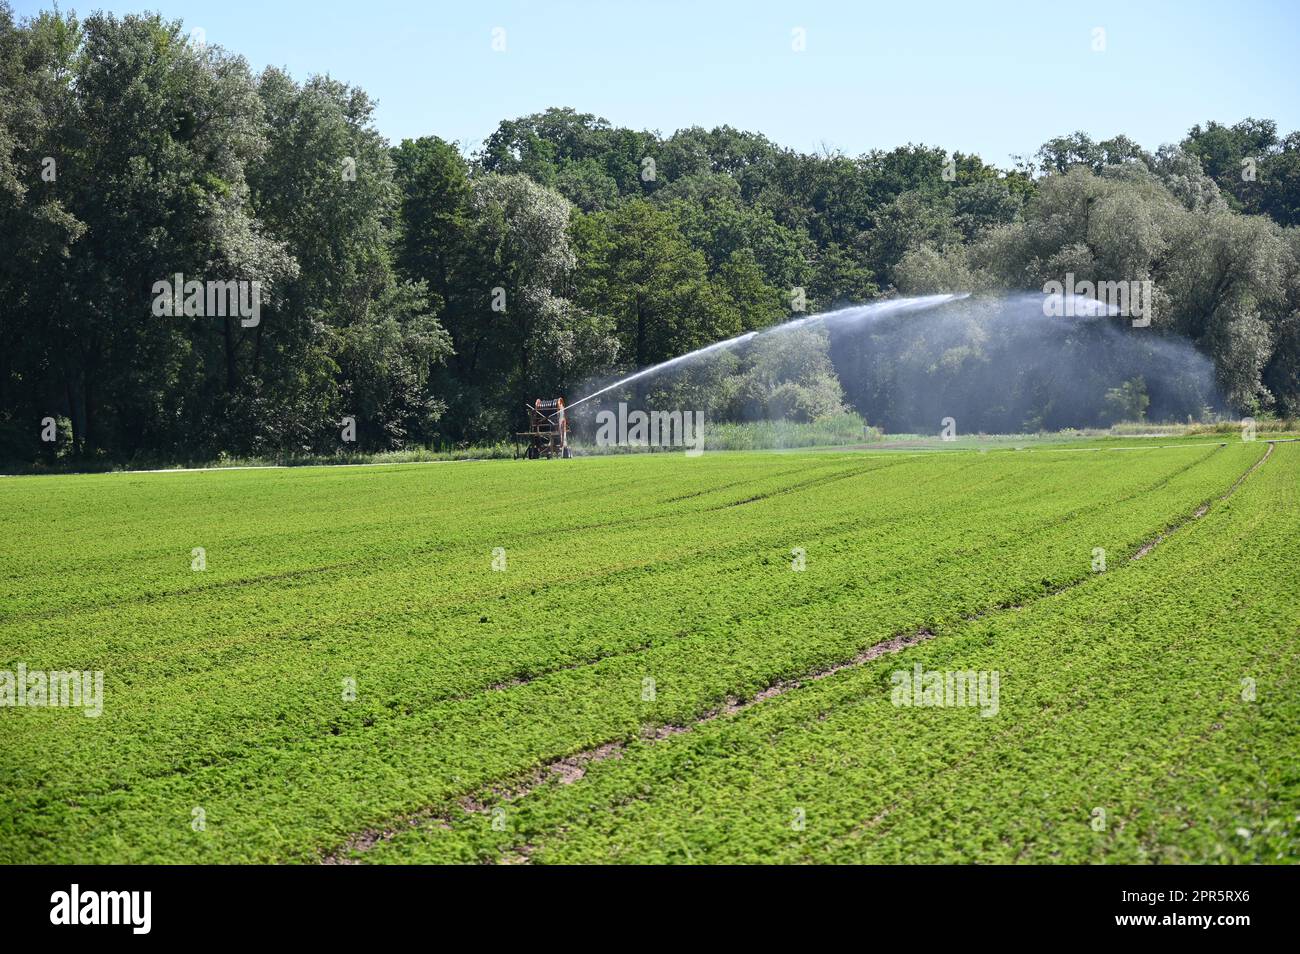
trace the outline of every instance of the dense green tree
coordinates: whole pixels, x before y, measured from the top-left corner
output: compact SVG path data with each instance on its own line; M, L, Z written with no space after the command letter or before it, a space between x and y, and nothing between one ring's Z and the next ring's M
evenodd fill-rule
M731 194L697 195L692 202L673 197L671 207L684 235L691 245L705 253L712 274L716 274L739 253L746 253L760 268L763 281L787 298L790 290L806 281L813 244L802 234L779 224L768 210L746 206ZM656 202L673 195L671 188L656 194ZM762 324L756 318L746 317L746 323L753 325ZM701 184L699 179L678 181Z
M608 315L598 310L586 310L573 300L577 259L570 230L573 208L565 198L522 175L488 175L475 181L476 245L487 264L477 293L481 296L473 329L467 329L460 346L478 357L475 374L491 376L503 381L512 412L538 396L550 396L575 379L614 360L616 349Z
M1264 384L1276 398L1280 412L1295 417L1300 417L1300 227L1284 229L1281 238L1286 251L1282 264L1281 294L1278 306L1273 313L1273 353L1264 374Z
M732 414L739 418L778 419L812 421L843 412L844 394L829 355L829 341L824 329L802 327L787 332L758 339L745 359L747 366L738 376L734 390Z
M450 352L450 340L433 315L425 272L404 289L392 265L393 224L402 207L389 149L372 125L373 104L363 91L321 76L299 85L279 70L269 69L260 78L259 91L267 113L269 148L251 175L254 206L269 230L285 240L299 267L298 276L287 284L253 339L252 388L241 391L239 421L255 424L258 430L246 436L255 446L324 449L338 446L339 420L355 418L357 443L364 448L384 448L433 437L443 403L429 391L433 370ZM241 410L246 405L295 408L295 414L265 416ZM421 249L411 242L398 253L418 257ZM381 400L382 389L402 387Z
M1300 132L1293 132L1284 139L1279 150L1265 159L1258 180L1261 186L1257 202L1257 210L1286 226L1300 226Z
M400 215L396 233L395 265L406 277L427 282L432 306L441 310L455 296L470 228L472 196L467 164L455 147L436 137L423 137L416 140L405 140L392 151L395 181L400 192Z
M579 263L578 300L591 312L610 317L619 342L619 354L625 366L639 367L655 363L742 331L744 319L726 291L710 279L707 258L686 240L673 213L643 200L633 200L613 211L584 216L574 226Z
M1183 150L1197 157L1208 175L1219 183L1232 196L1239 199L1245 194L1243 174L1251 163L1256 164L1277 147L1279 141L1276 123L1270 120L1258 120L1248 118L1230 126L1211 121L1203 127L1198 124L1191 129L1182 144Z
M1144 420L1150 401L1143 378L1139 376L1126 381L1122 385L1107 390L1104 400L1108 423Z
M830 151L802 153L730 126L685 128L665 137L563 107L503 121L472 160L433 135L390 146L373 126L373 103L363 91L320 75L300 82L273 68L254 78L241 57L187 40L181 25L156 16L40 14L19 22L0 0L0 322L0 456L30 460L62 453L119 457L339 451L346 418L352 418L358 449L502 439L521 421L521 404L791 318L899 293L1024 291L1039 296L1047 280L1151 282L1151 333L1118 337L1121 319L1071 331L1059 346L1081 354L1103 341L1110 366L1079 368L1071 402L1021 325L999 326L1010 342L993 341L974 318L896 327L895 364L836 339L790 333L688 368L680 382L646 382L639 394L731 416L761 413L811 419L837 411L845 397L870 418L905 425L899 389L921 389L935 409L986 395L989 379L1006 379L1006 397L985 410L989 427L1050 426L1136 413L1140 357L1171 338L1189 341L1212 361L1224 405L1234 411L1300 413L1300 133L1284 136L1266 119L1194 127L1182 143L1147 151L1123 135L1097 142L1082 131L1053 139L1013 170L998 169L974 155L916 143L853 157ZM185 278L259 287L260 316L155 313L159 282ZM1181 380L1144 378L1151 415L1198 413L1205 399L1191 370ZM40 441L43 419L54 417L61 444Z
M502 174L523 173L544 186L554 188L583 208L600 208L610 200L610 184L619 196L639 195L653 190L658 184L657 168L651 176L646 160L654 160L659 140L654 134L613 127L607 120L566 108L552 108L541 113L502 122L485 143L481 162L486 171Z
M67 379L57 369L62 353L53 333L55 308L70 247L84 232L85 226L69 210L58 186L58 164L77 125L71 73L82 35L76 18L43 13L21 30L6 5L0 3L0 234L6 235L5 254L0 256L0 459L21 459L52 455L57 446L39 441L40 420L66 414Z
M198 48L185 40L178 25L157 18L95 15L79 25L47 15L29 27L38 71L33 81L50 95L47 149L57 171L48 191L75 222L75 240L43 258L39 266L40 302L31 317L48 349L40 365L61 396L78 450L93 454L102 447L129 454L146 447L200 447L208 436L214 390L232 390L241 350L247 352L247 336L237 317L159 318L150 310L153 285L179 272L188 279L260 282L270 294L292 266L281 245L265 235L250 209L246 170L265 150L260 99L245 63L214 48Z
M859 250L832 243L818 248L811 264L811 275L807 288L807 312L812 313L871 300L881 294L874 273Z
M1097 142L1085 133L1079 131L1069 135L1054 138L1041 146L1036 155L1039 168L1045 173L1063 173L1078 165L1098 174L1105 166L1133 162L1146 162L1148 157L1138 144L1123 135Z
M941 201L927 201L920 191L909 191L898 195L878 214L876 226L861 236L859 241L875 274L884 281L892 283L895 277L894 266L907 251L925 245L943 247L959 240L960 234L955 223L951 201L946 198Z
M1294 132L1285 137L1281 137L1274 121L1248 118L1230 126L1211 121L1204 126L1195 125L1181 145L1183 150L1199 159L1208 175L1216 181L1235 209L1268 215L1283 225L1300 225L1300 133Z

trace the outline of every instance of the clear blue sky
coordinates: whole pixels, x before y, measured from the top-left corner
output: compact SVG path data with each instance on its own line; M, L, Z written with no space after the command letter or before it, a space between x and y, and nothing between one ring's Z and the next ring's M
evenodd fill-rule
M1100 139L1123 131L1149 148L1179 139L1192 124L1212 119L1232 123L1248 115L1276 120L1284 133L1300 128L1300 1L1232 0L1169 2L943 2L731 2L653 0L590 2L485 2L222 0L63 0L64 10L156 11L205 31L207 40L244 55L254 67L285 66L298 80L318 71L363 87L378 100L377 127L393 141L431 133L472 147L501 121L553 106L569 106L603 116L615 124L669 132L685 126L727 124L764 133L780 144L808 151L825 146L852 154L916 141L980 154L988 161L1007 165L1011 154L1030 154L1049 137L1080 128ZM50 7L50 0L15 0L19 16ZM806 29L807 51L792 51L792 29ZM506 52L491 49L494 27L505 29ZM1095 27L1106 30L1106 51L1092 52Z

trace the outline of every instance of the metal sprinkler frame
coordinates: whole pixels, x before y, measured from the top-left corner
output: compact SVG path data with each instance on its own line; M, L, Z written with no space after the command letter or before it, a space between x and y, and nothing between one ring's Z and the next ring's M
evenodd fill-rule
M559 397L547 400L539 398L532 405L524 404L529 413L527 430L516 432L516 437L525 438L527 444L524 455L527 459L538 459L544 456L548 459L556 457L567 459L572 458L572 451L568 444L568 424L564 399Z

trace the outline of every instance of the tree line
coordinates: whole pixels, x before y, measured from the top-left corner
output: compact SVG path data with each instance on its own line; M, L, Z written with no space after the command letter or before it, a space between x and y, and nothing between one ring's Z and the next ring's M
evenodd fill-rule
M357 450L502 440L521 422L522 404L799 315L896 293L1039 288L1053 278L1151 280L1156 290L1152 333L1187 339L1212 360L1227 410L1300 414L1300 132L1283 137L1270 120L1195 126L1181 143L1149 152L1122 136L1096 143L1082 133L1053 140L1008 170L942 148L912 145L855 156L801 153L727 126L662 134L628 129L565 107L503 122L472 155L432 135L390 146L373 125L373 102L363 90L321 75L299 82L274 67L255 75L241 56L188 39L180 24L160 17L44 13L20 21L0 3L0 341L0 457L28 461L60 454L117 459L334 452L349 421ZM733 364L710 384L710 412L726 417L758 412L812 421L852 405L870 421L887 398L843 386L825 342L813 333ZM258 316L182 306L189 281L255 288ZM961 360L979 361L979 341L969 341Z

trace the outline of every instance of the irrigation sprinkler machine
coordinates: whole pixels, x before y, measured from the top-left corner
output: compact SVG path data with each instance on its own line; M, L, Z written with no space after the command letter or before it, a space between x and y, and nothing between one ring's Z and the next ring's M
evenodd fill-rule
M564 399L559 397L552 399L536 399L532 405L524 404L528 411L527 431L517 432L517 436L525 439L526 447L524 455L527 459L549 458L558 457L565 459L573 457L568 442L568 425Z
M525 438L527 445L524 456L529 459L561 457L566 459L573 457L568 442L568 423L566 412L615 389L705 355L746 343L758 336L789 331L812 323L853 322L904 311L921 310L969 297L969 293L932 295L912 298L892 299L861 306L853 306L786 322L761 331L752 331L711 344L628 375L566 406L564 398L538 399L531 405L525 404L528 414L527 430L516 433L516 438Z

